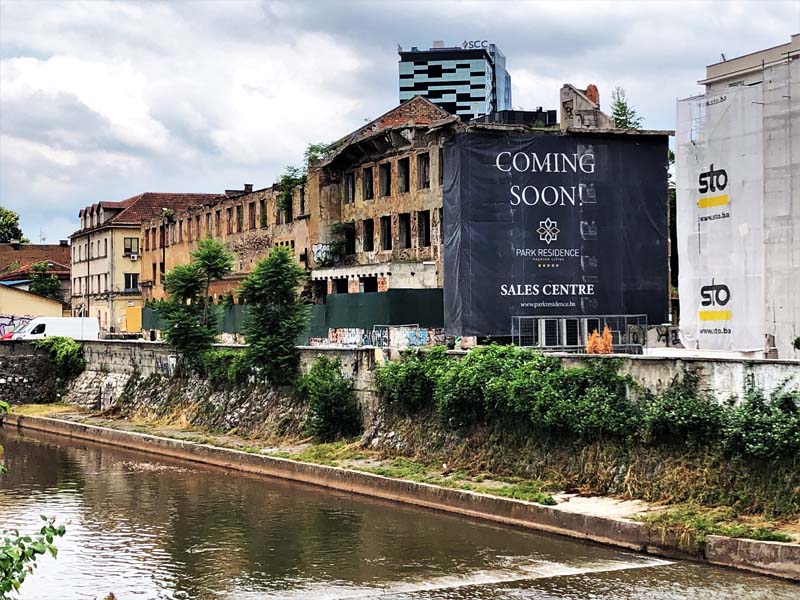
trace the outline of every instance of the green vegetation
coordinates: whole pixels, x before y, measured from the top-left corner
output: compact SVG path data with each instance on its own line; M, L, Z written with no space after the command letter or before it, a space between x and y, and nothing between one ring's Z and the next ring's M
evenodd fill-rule
M352 382L341 374L341 361L319 356L315 361L307 374L300 377L297 385L298 393L308 401L309 405L306 427L309 433L318 439L326 442L358 435L362 432L362 421L360 409L354 393Z
M167 300L157 303L157 307L167 326L164 332L165 338L181 355L188 367L201 372L204 366L203 355L210 350L216 335L216 327L219 317L217 309L209 300L209 289L212 281L221 279L232 270L233 257L229 250L220 242L212 238L201 239L196 251L192 253L192 262L185 265L178 265L165 276L164 287L169 296Z
M59 394L63 392L70 381L82 373L86 366L86 362L81 345L76 341L70 338L55 336L33 341L34 347L47 352L51 357L53 375L56 382L56 390ZM52 401L52 398L46 398L44 402Z
M0 600L6 600L11 598L10 594L18 591L28 574L32 573L38 556L48 553L55 557L57 556L57 549L53 543L55 538L65 535L65 525L55 525L54 519L42 515L41 518L44 522L38 534L30 535L22 535L16 530L0 530Z
M250 374L250 368L245 349L220 348L205 351L201 356L203 371L210 382L215 385L237 385L246 383Z
M707 535L718 535L768 541L790 542L793 538L766 526L755 526L745 523L735 521L738 516L735 510L729 507L706 508L693 505L685 505L666 509L639 517L640 520L648 524L650 528L664 536L668 534L674 535L686 546L691 539L702 545Z
M405 353L400 361L389 363L379 369L377 377L379 391L387 404L409 414L426 406L433 406L445 427L458 429L486 424L504 428L507 432L524 431L539 438L588 443L612 439L624 445L640 444L684 448L710 448L722 450L728 458L747 460L795 461L800 455L800 393L778 391L768 400L753 388L739 405L719 405L710 395L699 391L697 376L686 374L658 395L637 388L631 378L618 374L618 361L611 359L596 359L581 367L562 368L558 359L510 346L493 345L474 349L460 360L447 360L440 348L425 355L418 352ZM638 402L630 401L628 390L636 391Z
M23 233L20 227L19 216L15 211L0 206L0 243L8 243L15 240L24 243L29 243L28 239L24 237Z
M65 525L55 525L54 519L42 515L41 518L44 522L38 534L32 535L21 535L18 530L0 530L0 600L10 600L10 594L18 591L28 574L32 573L38 556L49 552L55 558L57 554L57 549L53 543L55 537L62 537L65 533ZM0 423L10 407L7 402L0 400ZM0 463L0 475L5 471L5 467ZM0 446L0 457L2 457L2 446Z
M273 247L269 255L257 263L255 269L243 282L240 289L240 296L250 305L244 326L245 336L249 346L247 350L248 359L257 378L273 385L289 385L295 380L299 366L299 352L296 347L296 340L305 328L309 317L308 307L303 304L298 289L306 274L287 247Z
M32 265L31 267L29 291L35 294L63 302L64 298L60 282L57 276L48 273L49 264L46 260Z
M277 183L280 189L277 199L277 203L278 209L285 212L288 221L292 221L292 192L295 187L306 183L309 164L323 157L328 144L322 143L313 143L308 145L304 153L304 167L299 167L292 165L285 167L283 174L280 176Z

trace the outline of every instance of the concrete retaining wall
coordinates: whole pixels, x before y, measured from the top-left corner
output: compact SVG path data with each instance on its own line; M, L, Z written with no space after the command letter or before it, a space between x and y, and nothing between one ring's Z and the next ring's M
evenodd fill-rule
M705 556L708 561L715 564L738 568L747 565L747 570L794 580L800 581L800 545L775 542L768 542L711 535L706 538Z
M676 543L651 533L643 523L565 511L555 507L397 479L352 470L300 462L212 446L93 426L63 420L10 414L6 416L4 426L12 426L66 436L206 464L419 506L504 524L553 533L658 555L699 558L688 554ZM708 536L705 558L713 563L800 581L800 549L798 545Z

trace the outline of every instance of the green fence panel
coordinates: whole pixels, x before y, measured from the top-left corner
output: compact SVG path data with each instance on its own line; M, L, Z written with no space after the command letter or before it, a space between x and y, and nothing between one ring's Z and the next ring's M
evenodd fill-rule
M390 319L388 323L392 325L416 324L424 328L443 328L443 291L440 287L432 289L390 289L384 295L388 295L390 306Z

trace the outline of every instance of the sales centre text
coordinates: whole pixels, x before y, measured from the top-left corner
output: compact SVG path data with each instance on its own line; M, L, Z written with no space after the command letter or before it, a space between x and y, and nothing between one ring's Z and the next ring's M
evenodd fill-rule
M593 153L573 154L559 153L548 153L542 154L504 151L497 154L495 164L498 170L505 173L515 172L524 173L576 173L593 174L595 170L595 158ZM540 203L546 206L564 205L568 203L575 207L576 199L581 205L583 198L583 186L546 186L540 187L532 185L521 186L517 184L510 186L511 199L510 203L513 207L522 204L528 206L535 206Z

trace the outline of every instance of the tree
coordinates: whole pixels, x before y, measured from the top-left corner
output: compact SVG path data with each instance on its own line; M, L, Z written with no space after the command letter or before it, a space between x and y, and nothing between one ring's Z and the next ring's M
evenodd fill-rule
M634 108L629 105L624 88L616 87L612 93L612 117L615 127L621 129L637 129L641 127L643 119L639 116Z
M63 293L59 279L55 275L48 273L49 264L46 260L35 264L31 266L29 291L35 294L63 302Z
M296 262L288 247L273 247L269 255L258 262L254 270L243 282L239 291L240 297L248 303L248 311L244 326L245 337L248 344L248 359L256 375L275 385L284 385L292 383L297 375L299 364L299 353L295 345L298 337L304 330L308 321L309 314L298 293L298 288L305 277L305 272Z
M287 165L277 182L280 188L277 200L278 208L286 212L290 221L292 217L292 191L296 186L304 184L307 179L307 175L309 164L322 158L329 145L325 143L310 143L304 152L304 165L302 168L294 165Z
M167 273L164 279L164 288L169 296L167 300L160 302L157 306L160 313L167 324L164 334L168 342L176 348L188 365L197 371L203 371L202 355L210 349L216 337L219 315L216 307L209 302L209 291L212 281L221 279L232 270L233 257L229 250L220 242L211 238L206 238L200 242L196 251L192 253L192 263L177 266Z
M210 285L213 280L221 280L227 275L232 272L234 259L233 255L223 243L216 239L208 237L199 242L198 247L191 255L194 262L198 267L205 280L205 290L204 299L207 300L209 296ZM208 316L207 302L203 302L207 309L204 312L204 317Z
M0 206L0 243L7 243L16 240L25 243L29 243L28 239L24 237L19 222L19 217L18 213Z

